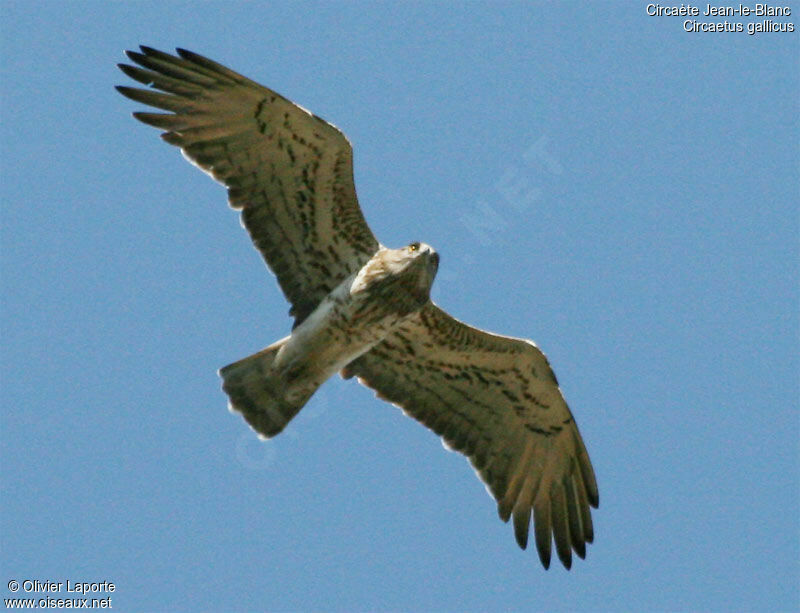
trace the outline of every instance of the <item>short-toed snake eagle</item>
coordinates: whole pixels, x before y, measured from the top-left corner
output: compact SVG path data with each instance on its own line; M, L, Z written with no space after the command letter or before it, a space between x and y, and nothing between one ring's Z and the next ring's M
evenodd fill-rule
M241 211L243 224L289 300L295 324L290 335L258 353L220 369L229 402L259 434L268 437L278 434L306 403L317 388L335 372L358 380L440 435L448 446L467 456L497 501L501 520L513 520L517 543L525 549L532 512L536 544L543 566L549 567L553 540L560 560L569 569L573 550L582 558L594 535L590 507L598 505L598 491L593 470L578 429L545 356L531 341L490 334L454 319L429 299L440 256L429 246L418 243L390 250L379 243L366 223L355 194L351 144L338 129L271 90L197 54L179 48L176 57L145 46L126 55L139 66L119 65L127 76L154 89L117 87L123 95L169 113L134 113L138 120L164 130L162 139L180 148L188 159L227 187L230 206Z

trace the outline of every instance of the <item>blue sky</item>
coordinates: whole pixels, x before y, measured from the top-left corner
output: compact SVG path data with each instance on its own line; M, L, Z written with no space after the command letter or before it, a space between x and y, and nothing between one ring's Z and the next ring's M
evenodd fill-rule
M136 3L20 2L2 3L2 221L0 251L2 350L0 592L8 598L8 580L114 581L113 608L120 611L794 610L800 607L799 291L800 46L797 33L686 33L679 18L646 16L645 3ZM599 480L601 503L587 560L543 572L534 550L521 551L465 459L444 450L435 435L353 382L331 379L284 433L261 444L239 417L228 412L215 370L288 334L288 306L217 186L129 114L143 108L112 90L129 80L114 66L137 44L193 49L268 85L339 126L353 142L358 196L375 234L390 247L420 240L434 245L443 257L433 296L448 312L479 327L532 339L547 353L582 431Z

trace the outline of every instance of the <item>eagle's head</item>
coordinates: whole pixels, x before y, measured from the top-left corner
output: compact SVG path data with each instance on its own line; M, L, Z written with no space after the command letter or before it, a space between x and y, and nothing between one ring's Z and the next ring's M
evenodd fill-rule
M404 279L404 283L413 293L417 294L422 302L426 301L429 297L431 287L438 269L439 255L432 247L424 243L414 242L403 248L390 250L389 265L391 273Z
M439 257L438 253L430 246L424 243L414 242L403 248L392 250L397 256L397 260L405 273L410 274L418 275L427 280L428 288L431 285L438 269Z
M359 275L355 285L362 283L364 288L372 292L390 295L393 299L403 302L410 297L415 309L429 301L431 287L438 269L439 255L433 248L424 243L414 242L405 247L394 249L381 248L364 267Z

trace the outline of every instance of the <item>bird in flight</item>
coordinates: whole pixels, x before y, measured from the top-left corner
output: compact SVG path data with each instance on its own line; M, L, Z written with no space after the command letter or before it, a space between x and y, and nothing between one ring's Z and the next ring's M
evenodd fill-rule
M594 536L590 508L599 506L597 483L585 446L546 357L533 342L478 330L452 317L431 301L430 290L439 266L439 256L433 248L419 241L393 250L380 244L367 224L356 197L351 144L339 129L275 92L201 55L180 48L175 56L145 46L126 54L137 65L119 64L126 75L151 89L117 86L122 95L167 113L135 112L134 118L164 131L161 136L167 143L180 147L186 158L227 188L230 207L241 211L241 221L291 304L292 333L260 351L219 370L230 405L263 438L279 434L316 391L334 372L357 380L441 436L445 445L466 455L497 502L499 517L506 522L512 517L516 541L526 549L532 514L538 556L546 569L550 564L552 543L564 567L571 568L573 550L582 559Z

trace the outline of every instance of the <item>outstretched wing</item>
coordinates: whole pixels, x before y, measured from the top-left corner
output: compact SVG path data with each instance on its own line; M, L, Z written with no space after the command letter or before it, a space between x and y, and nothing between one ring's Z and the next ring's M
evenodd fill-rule
M504 522L513 516L516 541L524 549L527 545L530 516L533 511L536 544L543 566L549 567L553 537L560 560L569 569L572 549L583 559L586 544L593 541L593 527L589 506L598 507L599 499L595 476L581 436L544 354L529 341L490 334L466 325L430 303L377 346L347 366L342 375L348 378L356 375L361 383L376 390L378 396L400 406L404 411L440 435L449 447L466 454L498 502L498 513Z
M131 78L160 91L117 86L122 95L171 113L134 113L136 119L167 131L161 136L166 142L180 147L187 158L228 188L230 206L242 210L242 222L269 266L273 270L299 324L337 284L364 265L379 247L361 212L354 187L351 144L338 129L271 90L195 53L178 48L179 58L144 46L141 53L128 51L127 57L144 68L122 64L118 67Z

